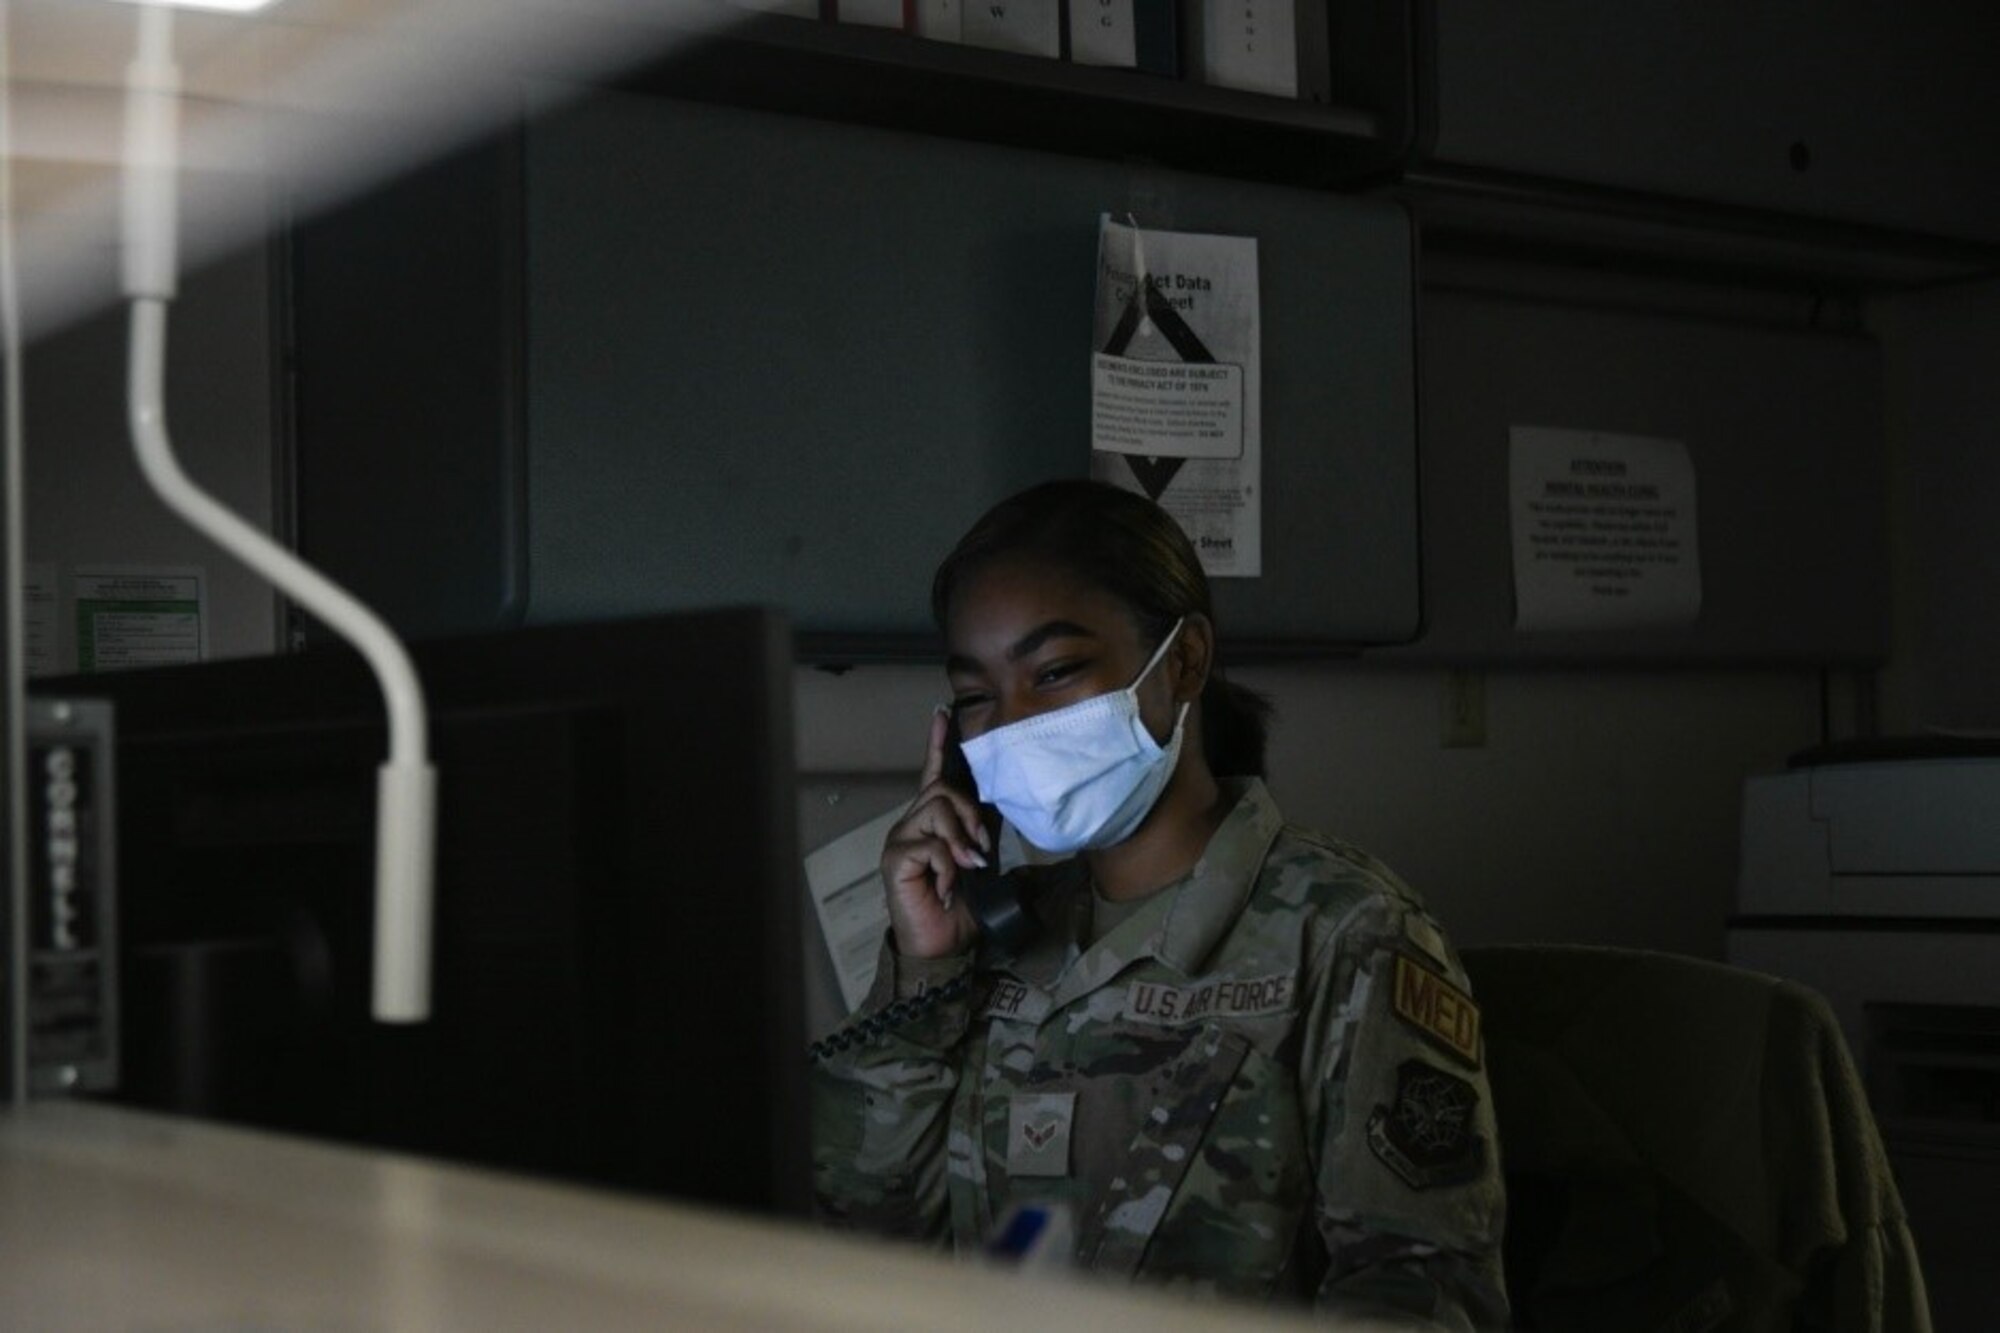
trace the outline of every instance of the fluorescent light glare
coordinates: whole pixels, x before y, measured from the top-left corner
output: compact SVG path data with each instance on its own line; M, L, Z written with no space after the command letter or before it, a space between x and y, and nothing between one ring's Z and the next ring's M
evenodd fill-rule
M163 4L170 7L244 13L266 8L274 0L124 0L128 4Z

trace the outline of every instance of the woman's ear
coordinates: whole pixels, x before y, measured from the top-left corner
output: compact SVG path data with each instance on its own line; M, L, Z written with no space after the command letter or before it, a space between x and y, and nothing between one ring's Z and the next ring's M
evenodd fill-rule
M1199 613L1190 613L1185 618L1169 656L1169 662L1173 670L1174 696L1176 702L1189 702L1200 698L1211 671L1214 654L1214 628L1208 617Z

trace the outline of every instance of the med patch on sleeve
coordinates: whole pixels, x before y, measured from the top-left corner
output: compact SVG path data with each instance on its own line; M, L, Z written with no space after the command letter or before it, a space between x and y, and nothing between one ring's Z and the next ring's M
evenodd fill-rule
M1400 1020L1416 1028L1425 1038L1473 1070L1480 1069L1480 1011L1470 996L1434 971L1402 953L1396 953L1392 989L1392 1010Z

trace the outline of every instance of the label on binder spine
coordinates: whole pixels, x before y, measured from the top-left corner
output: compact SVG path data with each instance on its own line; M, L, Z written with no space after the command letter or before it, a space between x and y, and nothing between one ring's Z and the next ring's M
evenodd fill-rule
M1073 63L1099 66L1132 67L1137 64L1134 0L1070 0L1070 52Z
M1298 96L1298 54L1295 0L1200 0L1199 40L1202 81L1218 86L1288 97Z
M1057 0L973 0L963 10L963 40L967 44L1020 53L1056 58L1061 54L1060 6Z

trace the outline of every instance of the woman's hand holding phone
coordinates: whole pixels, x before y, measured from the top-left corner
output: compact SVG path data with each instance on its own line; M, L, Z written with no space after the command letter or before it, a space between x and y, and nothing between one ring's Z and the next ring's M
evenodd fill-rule
M956 746L947 712L940 710L933 717L918 793L902 819L892 827L885 842L881 865L897 952L909 958L940 958L971 949L978 929L960 888L963 872L986 869L993 855L992 840L975 799L951 773Z

